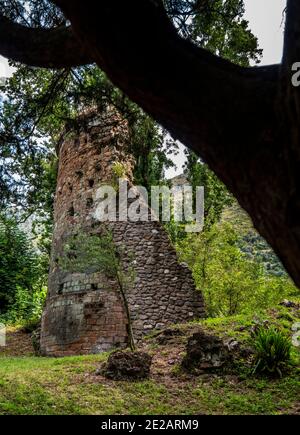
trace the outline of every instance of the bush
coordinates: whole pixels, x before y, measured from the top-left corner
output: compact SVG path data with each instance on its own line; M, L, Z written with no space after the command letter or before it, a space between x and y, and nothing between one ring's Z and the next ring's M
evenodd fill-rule
M295 294L298 290L286 276L277 277L266 272L262 264L246 255L240 248L240 235L231 224L226 222L216 224L201 233L189 235L177 245L180 258L191 267L197 288L202 291L205 301L207 315L211 317L230 316L238 314L254 313L275 306L284 298Z
M281 378L283 369L285 369L290 361L291 357L290 355L291 351L291 341L284 333L272 326L270 327L259 327L254 335L255 363L253 373L261 373L278 374Z
M28 332L31 328L35 329L32 325L36 325L40 320L44 303L46 297L47 289L46 287L39 288L35 288L30 292L20 287L17 287L15 295L15 300L13 304L11 304L6 312L0 316L0 322L7 324L16 325L22 325L28 329Z

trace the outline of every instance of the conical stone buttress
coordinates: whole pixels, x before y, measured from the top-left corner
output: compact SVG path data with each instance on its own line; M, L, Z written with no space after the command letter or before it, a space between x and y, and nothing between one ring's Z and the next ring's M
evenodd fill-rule
M121 162L126 169L127 180L131 183L133 160L127 151L130 138L127 123L114 108L108 107L100 113L91 111L80 116L76 127L65 131L59 147L59 166L54 208L54 230L49 278L48 294L42 317L41 340L41 351L43 355L61 356L79 354L98 353L118 347L126 347L128 341L127 320L121 296L114 281L100 274L87 269L84 273L67 272L61 268L59 260L63 253L63 247L70 237L79 230L88 234L100 232L103 224L96 219L97 189L105 183L110 183L114 176L113 169L115 162ZM128 291L127 297L131 314L134 335L136 340L155 329L160 329L171 323L183 322L204 316L204 311L202 295L195 287L190 271L186 265L180 263L166 233L160 223L156 221L138 222L122 221L106 222L112 232L115 243L126 247L127 251L134 253L136 278L134 284Z

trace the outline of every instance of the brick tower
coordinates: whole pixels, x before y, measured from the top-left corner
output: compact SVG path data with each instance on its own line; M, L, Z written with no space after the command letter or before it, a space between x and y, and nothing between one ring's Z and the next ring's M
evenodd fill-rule
M132 180L133 158L128 154L129 132L127 123L114 108L110 107L100 112L85 112L78 120L77 127L66 131L58 148L59 156L59 167L54 209L54 230L47 300L42 318L41 351L44 355L62 356L76 354L98 353L117 347L125 347L127 343L127 320L122 301L115 282L98 273L88 270L84 273L72 273L62 270L59 265L59 259L62 254L64 244L73 233L79 229L84 232L97 233L103 223L98 222L95 216L96 192L100 185L111 180L113 175L112 170L114 162L122 162L126 169L128 181ZM113 234L114 242L121 244L134 253L136 278L134 283L127 296L131 313L135 338L140 339L143 335L172 323L181 322L204 316L203 300L200 292L196 290L191 274L187 266L178 262L175 251L171 245L167 235L159 222L155 221L141 222L124 222L117 221L108 223Z

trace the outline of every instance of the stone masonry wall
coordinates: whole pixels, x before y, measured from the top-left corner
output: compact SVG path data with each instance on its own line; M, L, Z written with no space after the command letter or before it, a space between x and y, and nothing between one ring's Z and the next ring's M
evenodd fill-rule
M96 190L101 184L110 182L114 176L112 169L114 162L122 162L126 168L126 175L130 183L132 179L133 158L126 152L130 138L127 124L113 108L109 108L100 113L86 112L78 121L78 131L71 130L65 133L59 148L59 166L54 215L55 223L53 241L48 294L42 318L41 349L43 354L57 356L77 354L96 353L109 350L115 347L125 347L127 343L127 321L122 301L115 282L100 274L88 270L84 273L74 273L63 271L59 265L59 259L62 254L64 244L72 234L81 231L97 234L104 224L97 221L95 217L95 208L97 204ZM134 256L136 279L134 284L127 294L133 323L134 338L139 339L145 334L172 323L181 322L204 316L203 301L200 291L196 291L190 270L183 264L179 264L175 251L160 223L156 221L140 222L123 222L115 221L107 224L112 231L115 243L124 245Z

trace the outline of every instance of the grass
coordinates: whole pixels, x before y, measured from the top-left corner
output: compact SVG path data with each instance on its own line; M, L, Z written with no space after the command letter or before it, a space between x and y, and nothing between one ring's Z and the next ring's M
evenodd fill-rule
M300 380L296 376L292 376L284 379L269 380L266 382L257 381L253 378L240 382L234 385L226 380L214 380L210 385L201 384L195 390L196 393L206 407L206 413L219 414L261 414L284 414L293 413L293 408L299 404Z
M11 356L9 350L0 353L0 414L99 414L218 414L300 414L300 348L293 348L293 364L286 376L277 379L251 375L250 371L242 363L235 372L195 377L184 374L178 369L187 337L196 329L203 328L209 332L224 337L235 337L240 341L249 341L249 329L253 324L253 316L247 315L221 319L212 319L175 326L185 332L183 336L178 336L177 341L163 346L157 344L156 334L144 341L143 349L152 353L154 357L152 375L149 380L141 382L110 381L94 374L99 364L107 358L107 354L59 358L46 358L30 356L31 351L27 342L22 346L22 336L20 332L11 330L10 334L18 334L18 340L10 339L13 345L23 349L24 356ZM280 307L265 314L263 318L278 325L286 331L291 328L292 321L297 320L293 311ZM175 364L169 364L170 359L176 360ZM24 340L28 340L27 336L23 332Z
M0 358L0 414L155 414L265 414L292 413L299 399L300 391L300 380L296 373L286 378L266 381L254 378L238 381L229 377L213 378L206 382L198 378L179 382L175 378L172 386L155 379L138 383L120 382L99 382L93 375L95 368L104 357L95 356L79 357L57 359L30 357L16 358Z
M73 358L50 359L44 358L1 358L0 363L0 414L121 414L125 413L132 414L162 414L172 412L174 401L173 395L169 393L165 387L151 380L132 384L128 382L113 382L101 383L94 379L85 379L93 374L97 365L105 357L93 356ZM184 412L183 406L179 406L178 411Z

